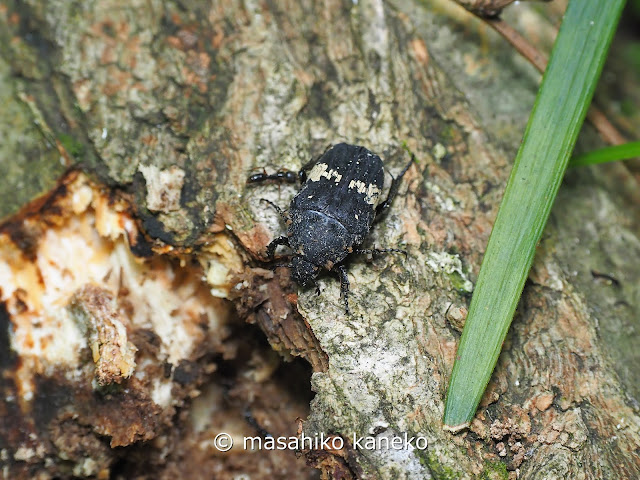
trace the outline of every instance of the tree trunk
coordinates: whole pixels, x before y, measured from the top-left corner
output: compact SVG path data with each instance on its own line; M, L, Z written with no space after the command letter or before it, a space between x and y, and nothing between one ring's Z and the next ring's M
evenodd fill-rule
M302 435L330 443L301 448L306 462L330 478L640 478L639 356L636 320L640 304L640 222L631 191L638 183L622 164L569 171L540 244L530 277L486 395L469 430L456 436L442 430L444 397L474 282L540 76L485 25L451 2L311 1L113 2L7 1L0 10L0 90L4 106L2 154L2 268L0 324L1 409L0 460L5 478L88 476L231 478L235 475L313 478L316 473L290 452L233 450L226 453L210 448L215 434L232 430L237 435ZM286 209L298 186L245 183L249 174L297 169L340 141L363 146L380 155L391 174L399 173L413 151L418 162L404 176L398 197L363 246L404 248L408 256L355 257L348 265L351 315L345 315L338 279L330 274L319 277L320 293L292 285L286 268L270 273L263 249L286 229L275 210L265 207L262 197ZM114 273L72 284L62 307L79 333L81 357L62 361L45 350L28 349L24 330L37 337L57 313L43 312L35 319L36 292L22 289L19 271L43 272L39 259L52 234L77 223L100 231L87 249L107 248ZM502 15L548 52L562 11L561 6L517 5ZM610 76L603 74L602 108L613 116L610 90L637 99L637 84L628 85L626 68L615 66L615 44ZM124 298L150 278L163 287L126 310ZM158 321L163 301L176 303L165 314L183 329L167 335ZM637 138L638 106L617 124ZM414 439L410 447L376 448L395 437ZM597 134L585 126L580 148L598 145ZM273 357L273 349L287 360L301 356L312 368L310 397L307 366ZM118 237L100 223L102 216L117 215ZM124 261L114 253L125 247L138 258ZM245 320L259 325L269 341L268 347ZM89 191L92 203L78 208L78 196ZM50 189L54 192L24 207L29 200ZM193 320L189 308L207 313ZM180 351L180 334L191 347ZM90 211L89 220L69 220ZM296 416L305 417L297 433Z

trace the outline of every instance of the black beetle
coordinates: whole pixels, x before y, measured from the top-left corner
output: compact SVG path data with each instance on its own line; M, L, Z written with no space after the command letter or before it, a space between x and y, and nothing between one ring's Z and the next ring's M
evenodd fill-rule
M293 279L302 286L313 283L322 269L337 271L341 281L341 291L345 304L345 311L349 314L348 298L349 284L344 261L351 254L373 254L393 252L407 253L398 249L357 249L365 239L377 215L389 207L398 190L400 181L415 159L413 154L411 160L398 176L392 179L386 198L382 200L385 174L382 159L364 147L341 143L330 148L318 159L307 164L297 175L304 184L290 204L288 214L270 201L261 199L274 207L288 225L287 235L275 239L267 247L267 256L272 258L278 245L287 245L293 252L290 264L282 265L290 268ZM265 173L252 175L247 182L254 183L270 180L292 181L296 174L289 172L280 171L272 176Z

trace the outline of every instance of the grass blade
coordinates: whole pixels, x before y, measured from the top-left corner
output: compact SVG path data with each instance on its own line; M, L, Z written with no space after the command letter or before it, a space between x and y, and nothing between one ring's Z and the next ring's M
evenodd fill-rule
M454 365L445 406L444 422L447 429L457 431L467 426L472 419L494 368L533 260L536 245L540 238L589 105L625 0L570 0L519 151L516 158L482 264Z
M572 157L569 163L569 167L586 166L615 161L631 159L631 158L640 157L640 142L630 142L623 144L599 149Z

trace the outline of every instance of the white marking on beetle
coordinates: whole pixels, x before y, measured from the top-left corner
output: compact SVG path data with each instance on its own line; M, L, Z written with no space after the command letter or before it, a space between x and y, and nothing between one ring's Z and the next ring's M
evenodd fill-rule
M377 201L380 194L380 189L376 185L372 184L367 185L363 182L359 180L352 180L349 184L349 189L355 189L359 193L363 193L365 196L365 200L368 204L375 205L377 204Z
M333 169L327 170L329 166L325 163L319 163L314 166L308 175L308 180L315 182L320 180L321 176L329 180L333 178L336 184L340 182L343 176Z
M308 181L312 181L315 182L319 180L324 172L328 167L328 165L324 163L317 163L312 169L309 173L307 177Z

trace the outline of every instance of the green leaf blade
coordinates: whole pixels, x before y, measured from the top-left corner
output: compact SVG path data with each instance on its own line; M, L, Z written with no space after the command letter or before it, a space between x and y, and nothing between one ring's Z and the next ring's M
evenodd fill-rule
M473 417L496 363L534 257L536 246L541 236L589 105L625 0L570 0L569 4L519 150L505 192L485 253L455 362L445 405L444 423L446 428L456 431L468 425Z
M570 160L569 167L576 167L594 165L598 164L640 157L640 142L630 142L619 145L607 147L575 156Z

